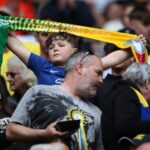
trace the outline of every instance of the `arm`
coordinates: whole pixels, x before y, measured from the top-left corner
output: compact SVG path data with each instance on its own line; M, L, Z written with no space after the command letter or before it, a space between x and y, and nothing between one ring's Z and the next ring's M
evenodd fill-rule
M10 140L24 142L38 141L44 140L45 139L49 139L55 136L63 137L69 135L69 131L64 132L60 132L56 130L56 123L58 122L53 122L55 123L51 123L46 129L34 129L27 127L24 126L20 124L16 123L12 123L8 124L6 131L6 137Z
M7 43L7 47L16 55L27 65L29 57L30 57L31 52L26 49L21 42L22 41L20 41L14 36L9 34L8 36Z
M106 56L102 58L103 66L104 69L110 68L123 62L128 59L131 55L131 53L127 50L119 50L115 51Z
M103 66L104 70L105 69L112 67L121 63L128 59L131 55L131 53L129 49L124 49L126 50L117 50L102 58ZM139 37L145 46L147 45L147 42L144 36L142 34L140 35L139 36Z

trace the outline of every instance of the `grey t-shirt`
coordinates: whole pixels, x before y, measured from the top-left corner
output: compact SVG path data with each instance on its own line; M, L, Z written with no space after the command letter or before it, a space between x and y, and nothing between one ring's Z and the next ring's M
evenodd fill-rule
M61 86L53 85L55 86L40 85L36 85L28 90L24 96L21 100L11 118L11 122L16 122L32 128L40 129L44 129L45 128L51 123L57 120L61 120L62 121L72 119L82 119L84 122L84 127L87 140L88 144L88 148L89 150L100 149L102 148L101 139L101 132L100 123L101 113L99 109L94 105L88 101L85 101L78 98L70 95L68 94L59 87ZM78 149L77 138L77 133L74 133L71 137L71 143L73 144L72 149Z

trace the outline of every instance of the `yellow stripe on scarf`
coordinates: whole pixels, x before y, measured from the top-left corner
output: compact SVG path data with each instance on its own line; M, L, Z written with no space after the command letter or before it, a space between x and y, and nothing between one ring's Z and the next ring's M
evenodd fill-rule
M140 62L147 63L148 59L148 55L147 50L143 44L140 40L137 35L135 35L124 33L110 31L101 29L88 27L70 24L63 23L45 20L33 19L20 18L18 17L0 16L0 20L4 20L8 22L10 26L9 26L11 30L21 30L39 32L65 32L79 36L95 40L97 40L114 44L121 48L127 48L131 47L133 55L136 61L136 62ZM140 45L140 50L139 48Z

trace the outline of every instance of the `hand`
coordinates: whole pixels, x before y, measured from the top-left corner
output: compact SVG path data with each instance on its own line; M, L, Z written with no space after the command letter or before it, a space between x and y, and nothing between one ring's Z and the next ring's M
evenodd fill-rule
M147 46L147 41L144 35L142 34L138 35L138 36L144 45Z
M49 124L45 130L46 133L48 138L59 136L60 137L66 137L71 135L73 133L69 131L61 132L56 129L56 126L57 122L55 122L50 124Z

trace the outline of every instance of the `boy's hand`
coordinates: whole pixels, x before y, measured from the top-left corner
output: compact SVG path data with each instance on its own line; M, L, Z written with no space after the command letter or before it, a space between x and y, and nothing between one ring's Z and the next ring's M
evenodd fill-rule
M8 36L14 36L14 31L10 30L8 30Z
M144 35L142 34L138 35L138 36L144 45L147 46L147 41Z

